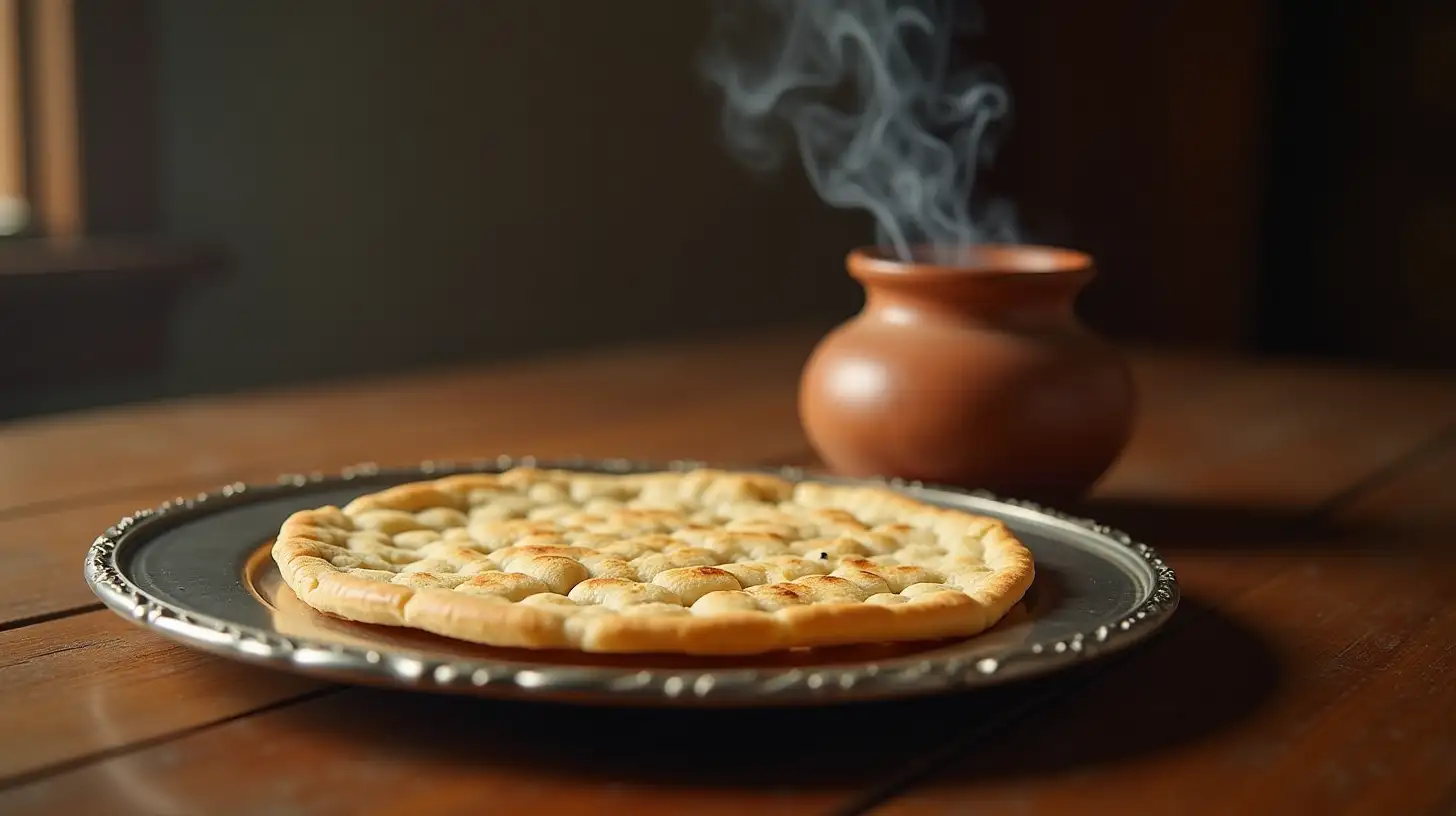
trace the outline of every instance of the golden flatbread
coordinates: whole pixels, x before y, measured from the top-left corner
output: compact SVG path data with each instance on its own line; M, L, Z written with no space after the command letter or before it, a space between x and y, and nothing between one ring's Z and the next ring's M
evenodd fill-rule
M285 582L302 601L316 610L352 621L406 627L491 646L623 653L746 654L813 646L922 640L975 635L995 624L1025 594L1035 576L1032 553L997 519L922 503L886 487L795 482L769 475L708 470L621 475L518 467L499 474L462 475L396 486L337 507L300 511L287 519L271 552Z

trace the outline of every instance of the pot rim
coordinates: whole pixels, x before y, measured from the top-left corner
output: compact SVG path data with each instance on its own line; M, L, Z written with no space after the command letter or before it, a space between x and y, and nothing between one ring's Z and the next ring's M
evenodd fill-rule
M1039 278L1089 277L1094 274L1094 262L1089 254L1068 248L1030 244L984 243L965 247L936 247L921 245L912 248L912 261L900 260L889 247L869 246L855 248L848 254L846 264L855 278L995 277L1016 276L1033 276Z

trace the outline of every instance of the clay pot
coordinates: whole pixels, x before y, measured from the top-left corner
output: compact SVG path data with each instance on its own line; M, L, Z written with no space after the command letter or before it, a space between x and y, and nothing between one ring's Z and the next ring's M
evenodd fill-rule
M1117 458L1129 439L1135 412L1135 395L1129 372L1117 352L1086 329L1074 314L1074 299L1095 274L1089 255L1050 247L999 245L957 250L923 250L910 262L899 261L877 249L859 249L848 255L848 270L867 290L864 310L821 340L803 371L800 390L800 419L813 446L833 471L850 476L895 476L977 488L1048 501L1074 498L1085 492Z

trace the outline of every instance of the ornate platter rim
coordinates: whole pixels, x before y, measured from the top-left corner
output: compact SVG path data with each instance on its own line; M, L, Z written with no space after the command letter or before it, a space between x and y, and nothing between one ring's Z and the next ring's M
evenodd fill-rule
M190 497L180 497L122 518L93 541L84 562L85 581L109 609L184 645L252 663L338 681L442 692L615 704L685 704L715 706L795 705L916 696L987 686L1054 672L1131 647L1161 629L1177 608L1181 593L1173 570L1153 548L1111 527L1022 500L998 497L990 493L895 479L849 479L809 474L799 468L737 468L775 474L788 479L879 484L934 499L996 505L1000 511L1061 527L1123 548L1146 573L1148 589L1131 613L1118 619L1089 621L1086 629L1054 640L1034 640L1001 650L993 656L963 654L976 639L921 654L847 664L740 668L636 668L617 666L579 666L443 656L423 650L358 647L298 636L207 615L144 591L128 573L126 553L173 525L290 492L344 485L357 480L386 483L529 466L614 473L724 466L692 461L655 463L618 459L504 457L463 463L427 461L416 467L383 469L368 463L333 473L286 474L270 485L235 483ZM237 591L260 603L241 583ZM240 542L239 547L256 547L258 542Z

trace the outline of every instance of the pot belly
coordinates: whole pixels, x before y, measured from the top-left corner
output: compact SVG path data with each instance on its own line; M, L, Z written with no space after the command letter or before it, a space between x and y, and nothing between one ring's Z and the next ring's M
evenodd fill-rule
M1036 497L1074 496L1088 489L1116 459L1130 435L1133 407L1131 383L1121 361L1095 347L1060 337L1032 337L990 332L898 332L850 327L827 338L806 366L800 392L801 419L814 448L835 472L858 476L882 475L939 482Z

